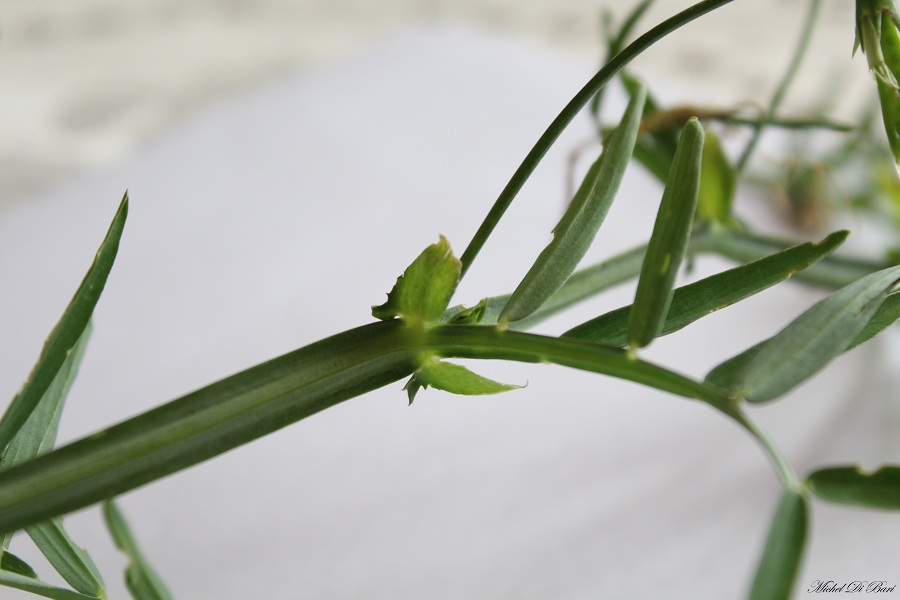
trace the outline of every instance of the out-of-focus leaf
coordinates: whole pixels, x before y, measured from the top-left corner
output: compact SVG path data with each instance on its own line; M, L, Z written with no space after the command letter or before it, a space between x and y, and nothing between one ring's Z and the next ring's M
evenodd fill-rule
M127 566L125 576L126 584L134 600L171 600L172 596L158 575L147 562L140 549L123 515L114 502L111 500L104 503L103 512L108 528L118 548L129 557L131 563Z
M737 177L735 169L721 147L720 140L711 129L707 127L702 154L702 164L698 197L697 216L698 220L726 223L731 221L731 209L736 189Z
M699 252L711 252L739 262L751 262L792 246L795 242L764 237L745 231L728 229L712 232L691 250ZM876 271L892 266L888 263L865 260L832 254L808 269L797 273L796 280L833 289L840 288Z
M807 501L802 492L794 489L787 489L783 493L769 533L764 552L757 570L750 595L750 600L785 600L789 599L802 560L806 539L808 515Z
M776 335L719 365L708 374L707 381L723 387L752 402L762 402L773 399L785 393L817 372L835 357L844 352L864 329L883 302L895 288L900 278L900 266L873 273L839 290L807 310Z
M372 306L373 317L383 320L399 317L409 323L430 323L438 320L446 309L459 281L461 264L453 255L448 242L442 235L439 242L428 247L417 257L397 280L385 303L379 306Z
M842 231L830 235L819 243L804 243L742 266L717 274L675 290L667 316L659 336L670 334L701 318L755 294L789 278L796 272L808 267L832 252L846 239L848 232ZM612 345L623 346L627 344L627 330L630 305L607 313L569 330L563 336L590 339Z
M561 288L586 253L604 220L617 192L633 150L647 91L641 86L632 97L619 126L613 133L603 153L591 167L563 216L554 229L552 241L547 245L511 296L500 316L500 323L514 322L526 318L542 306L544 302Z
M500 383L481 376L460 365L445 362L429 357L413 375L404 388L407 392L411 405L419 389L430 387L455 394L466 395L490 395L521 388L521 386Z
M642 268L634 303L629 316L628 332L629 344L634 348L644 347L652 341L660 331L664 322L672 299L675 277L685 254L696 209L699 185L704 131L698 120L692 118L684 126L664 193Z
M71 590L54 586L28 576L8 571L0 570L0 586L4 586L28 592L32 594L53 600L101 600L96 597L87 595Z
M73 542L63 527L61 518L56 518L25 528L26 532L54 568L72 588L82 593L96 597L105 598L106 594L102 578L94 563L85 550Z
M867 341L896 322L900 317L900 293L893 293L886 298L872 317L860 333L847 348L848 351Z
M3 551L0 555L0 570L13 573L34 579L38 579L36 572L25 562L17 556L7 551Z
M49 336L34 368L0 421L0 453L6 448L12 438L27 419L45 393L87 326L95 306L102 292L115 259L128 211L128 197L126 193L90 268L63 315Z
M900 466L884 466L873 472L867 472L857 466L842 466L822 469L811 474L807 481L808 488L818 497L833 502L879 509L900 510Z

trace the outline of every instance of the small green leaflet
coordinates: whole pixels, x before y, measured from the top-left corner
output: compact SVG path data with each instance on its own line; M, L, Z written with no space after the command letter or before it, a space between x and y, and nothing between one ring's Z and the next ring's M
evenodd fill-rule
M372 315L382 321L398 317L409 323L427 324L437 321L442 315L447 307L460 278L461 264L453 255L448 241L441 235L439 242L428 246L412 263L397 280L385 303L381 305L372 307Z
M145 559L123 515L117 506L111 499L103 504L103 513L109 530L118 548L129 557L131 562L127 567L125 575L126 584L134 600L172 600L171 594L159 577Z
M636 349L648 345L659 333L665 321L672 298L675 279L686 251L697 204L699 187L704 131L697 118L691 118L684 126L672 164L642 268L633 306L629 315L628 332L629 345Z
M658 335L662 336L675 332L701 318L751 296L787 279L795 273L808 267L833 252L848 237L848 232L840 231L830 235L818 243L809 242L795 246L753 262L728 270L676 289L665 321ZM607 313L580 325L563 334L566 337L575 337L593 340L616 346L627 345L628 316L632 306L626 306Z
M895 291L900 277L900 265L868 275L832 294L806 311L773 337L720 364L706 376L708 381L752 402L763 402L774 399L792 389L817 372L835 357L847 350L865 329L887 297Z
M750 595L750 600L788 600L802 560L806 538L808 518L808 510L807 501L801 490L786 489L783 493L770 530L763 555L757 570Z
M878 509L900 510L900 466L884 466L873 472L867 472L858 466L842 466L822 469L811 474L806 483L811 492L818 497L832 502Z
M604 151L590 169L567 209L553 231L553 238L540 254L533 265L513 293L500 315L499 322L505 324L526 318L542 306L544 302L561 288L586 253L604 220L614 199L633 152L647 91L640 85L633 95L620 124L612 134Z
M463 366L441 361L434 357L429 357L403 388L407 391L410 405L420 389L430 387L455 394L466 395L484 395L495 394L523 387L515 385L504 384L488 379L476 374Z

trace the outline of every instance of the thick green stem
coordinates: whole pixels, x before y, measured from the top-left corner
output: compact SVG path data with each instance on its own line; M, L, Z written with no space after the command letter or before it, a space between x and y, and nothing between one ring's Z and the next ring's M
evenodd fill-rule
M530 362L549 362L626 379L686 397L702 400L731 415L735 407L718 389L633 358L621 350L582 340L566 340L486 327L460 326L412 327L399 320L389 320L350 330L257 366L0 474L0 532L11 531L101 501L198 463L355 396L398 380L414 372L424 357L437 356L500 359Z

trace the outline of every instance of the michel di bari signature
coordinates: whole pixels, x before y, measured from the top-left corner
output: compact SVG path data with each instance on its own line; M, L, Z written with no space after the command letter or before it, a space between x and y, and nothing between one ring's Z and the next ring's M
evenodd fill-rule
M856 581L840 583L830 580L826 581L820 580L814 580L807 590L808 593L893 593L897 584L889 584L885 581Z

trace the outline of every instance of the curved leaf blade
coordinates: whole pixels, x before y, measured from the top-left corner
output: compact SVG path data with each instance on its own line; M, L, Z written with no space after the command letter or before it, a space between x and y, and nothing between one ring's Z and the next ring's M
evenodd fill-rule
M807 478L807 487L818 497L831 502L877 509L900 510L900 466L884 466L873 472L867 472L858 466L843 466L817 470Z
M763 555L757 570L750 594L750 600L788 600L790 596L802 560L806 539L808 520L808 508L806 498L800 490L788 489L783 492L772 524Z
M90 334L90 322L31 414L12 439L3 456L2 469L23 463L52 450L55 443L59 422L67 394L74 380ZM25 531L61 577L77 591L92 596L103 597L105 593L103 581L93 561L85 551L74 543L65 530L60 520L52 520L27 527ZM7 546L13 533L3 535L3 544Z
M134 600L172 600L171 594L154 569L150 566L139 547L135 538L124 516L114 501L110 500L104 503L103 509L104 519L116 545L121 551L129 557L130 563L126 568L125 578L127 586Z
M632 309L629 316L628 333L629 346L640 349L650 343L661 330L671 303L675 279L686 251L697 206L704 135L704 131L697 118L691 118L684 126L669 175L643 265Z
M535 262L511 296L500 316L499 323L513 322L526 318L542 306L547 299L560 289L584 256L603 222L614 199L633 151L639 127L647 90L641 85L633 95L619 126L613 133L603 153L591 167L563 216L554 229L553 238L540 254Z
M99 597L87 595L71 590L54 586L44 582L27 576L12 572L0 570L0 586L4 586L28 592L32 594L53 600L100 600Z
M843 231L833 233L820 242L810 242L798 245L761 259L717 274L678 288L674 292L668 313L658 336L664 336L679 330L701 318L738 302L788 279L795 273L807 268L831 253L845 240L849 232ZM566 332L562 336L589 339L616 346L625 346L628 342L628 320L632 306L625 306L584 323Z
M886 298L881 304L873 316L862 330L848 347L848 351L869 340L896 322L900 317L900 293L893 293Z
M707 377L708 382L729 382L728 389L752 402L763 402L774 399L792 389L817 372L838 355L844 352L865 328L885 299L892 293L900 280L900 265L874 273L835 292L803 313L775 336L716 367Z
M74 543L64 528L61 519L56 518L25 528L26 532L54 568L60 575L73 589L84 594L97 597L105 597L105 587L101 576L95 564L85 550Z
M15 434L25 422L48 388L85 329L102 292L115 259L128 211L128 196L126 192L121 202L108 231L94 259L93 263L61 318L48 337L37 363L0 421L0 451L5 449Z

